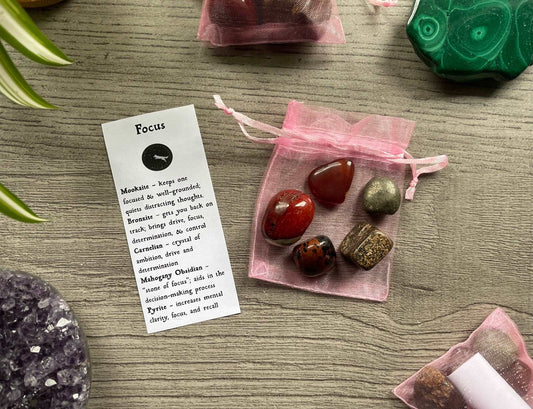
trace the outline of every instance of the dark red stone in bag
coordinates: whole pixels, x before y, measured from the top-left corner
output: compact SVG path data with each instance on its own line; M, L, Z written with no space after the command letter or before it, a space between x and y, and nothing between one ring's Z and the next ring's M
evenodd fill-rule
M530 368L520 361L518 359L514 364L502 371L500 371L500 374L511 387L521 396L525 396L528 392L531 379L531 372Z
M329 19L331 15L332 7L332 0L256 0L258 7L263 18L263 23L282 23L305 24L315 24L320 23Z
M254 0L211 0L208 6L209 16L211 22L220 26L229 27L235 27L255 25L258 24L257 14Z
M262 228L263 234L268 241L273 244L283 246L290 245L298 241L312 221L314 216L315 206L312 200L309 196L298 190L283 190L275 195L268 204L262 222Z
M327 205L337 205L343 203L350 188L354 174L354 166L352 161L347 159L339 159L316 168L308 175L308 182L309 188L314 197L320 202Z
M306 241L294 247L292 254L293 260L298 267L306 276L315 277L330 271L334 269L336 260L336 252L334 246L331 241L327 236L320 235Z

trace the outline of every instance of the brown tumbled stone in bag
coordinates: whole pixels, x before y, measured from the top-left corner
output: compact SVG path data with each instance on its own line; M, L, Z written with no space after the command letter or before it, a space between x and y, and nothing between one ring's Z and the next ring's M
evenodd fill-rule
M294 247L292 253L292 257L295 263L302 273L309 277L315 277L327 273L335 268L336 255L335 248L331 241L327 236L319 235L304 242Z
M496 328L484 328L475 333L472 340L472 348L474 352L479 352L489 363L492 367L498 371L504 370L513 364L517 359L519 355L519 351L518 347L506 333Z
M374 226L370 224L362 222L357 224L348 234L341 243L340 247L340 251L343 256L359 266L366 270L370 270L376 265L389 253L393 246L392 240L384 233Z
M264 23L284 23L307 24L320 23L329 19L332 11L332 0L255 0L258 5L262 4L260 14Z
M415 381L413 393L415 404L418 409L462 409L466 407L466 403L461 395L450 381L439 369L429 366L421 370Z

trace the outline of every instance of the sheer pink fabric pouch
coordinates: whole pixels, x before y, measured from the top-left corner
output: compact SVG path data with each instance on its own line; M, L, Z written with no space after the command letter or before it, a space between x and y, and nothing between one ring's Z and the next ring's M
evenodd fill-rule
M533 407L533 385L531 375L533 368L533 361L528 354L524 341L516 325L502 309L498 308L473 332L467 340L454 346L442 356L430 363L394 389L393 393L412 409L444 408L449 409L523 409Z
M345 37L335 0L204 0L197 38L218 47L236 45L272 43L314 42L334 44L345 42Z
M393 258L394 249L373 269L366 271L345 260L337 250L337 267L335 271L319 277L309 278L300 273L290 256L293 246L281 248L268 243L262 235L261 222L266 207L271 198L282 189L297 189L310 195L306 181L310 172L317 167L340 158L350 158L355 164L354 178L344 203L334 207L326 207L315 201L315 214L313 220L301 240L306 240L319 235L327 235L337 249L343 239L357 222L366 221L376 226L395 241L399 224L399 211L394 214L378 218L371 217L363 210L360 195L365 184L374 176L389 176L399 187L404 186L405 164L412 166L413 179L406 193L406 199L412 199L419 175L436 171L446 166L448 161L445 155L422 159L414 159L405 151L414 129L414 122L399 118L374 115L367 116L308 106L296 101L290 101L282 129L255 121L225 106L220 97L215 96L217 107L234 116L246 136L255 143L274 144L273 153L264 177L257 201L252 232L249 277L314 292L379 301L386 301L389 290L389 279ZM274 137L262 138L251 137L245 129L245 125L270 133Z

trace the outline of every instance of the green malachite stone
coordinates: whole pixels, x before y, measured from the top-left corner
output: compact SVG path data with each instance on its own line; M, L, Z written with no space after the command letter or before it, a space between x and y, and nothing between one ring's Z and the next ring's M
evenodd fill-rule
M533 0L416 0L407 25L407 34L418 56L439 76L458 81L467 81L486 78L493 78L499 80L509 80L516 77L533 63Z

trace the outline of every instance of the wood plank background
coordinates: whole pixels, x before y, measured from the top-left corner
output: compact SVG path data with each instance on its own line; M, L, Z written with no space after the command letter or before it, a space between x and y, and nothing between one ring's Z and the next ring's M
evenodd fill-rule
M55 285L73 306L87 334L94 366L90 409L139 408L404 408L390 390L419 368L468 336L496 306L502 306L517 323L533 353L532 297L533 199L532 159L533 135L533 67L510 83L456 84L436 78L414 54L404 29L413 2L400 0L398 7L376 11L361 0L337 0L348 43L336 46L304 45L209 49L196 40L201 0L67 0L55 6L30 11L36 22L76 63L68 68L50 68L35 64L10 51L17 65L35 89L62 110L42 111L21 108L0 97L0 180L51 223L29 226L1 218L0 266L34 273ZM256 195L271 150L248 142L233 121L214 108L211 96L219 92L229 105L270 124L281 125L288 100L295 99L342 110L401 116L418 122L409 150L417 157L448 153L451 166L435 175L422 178L414 201L403 205L389 300L382 304L312 294L258 282L247 277L250 230ZM151 335L146 333L121 218L100 127L103 122L191 103L195 104L220 211L243 314Z

